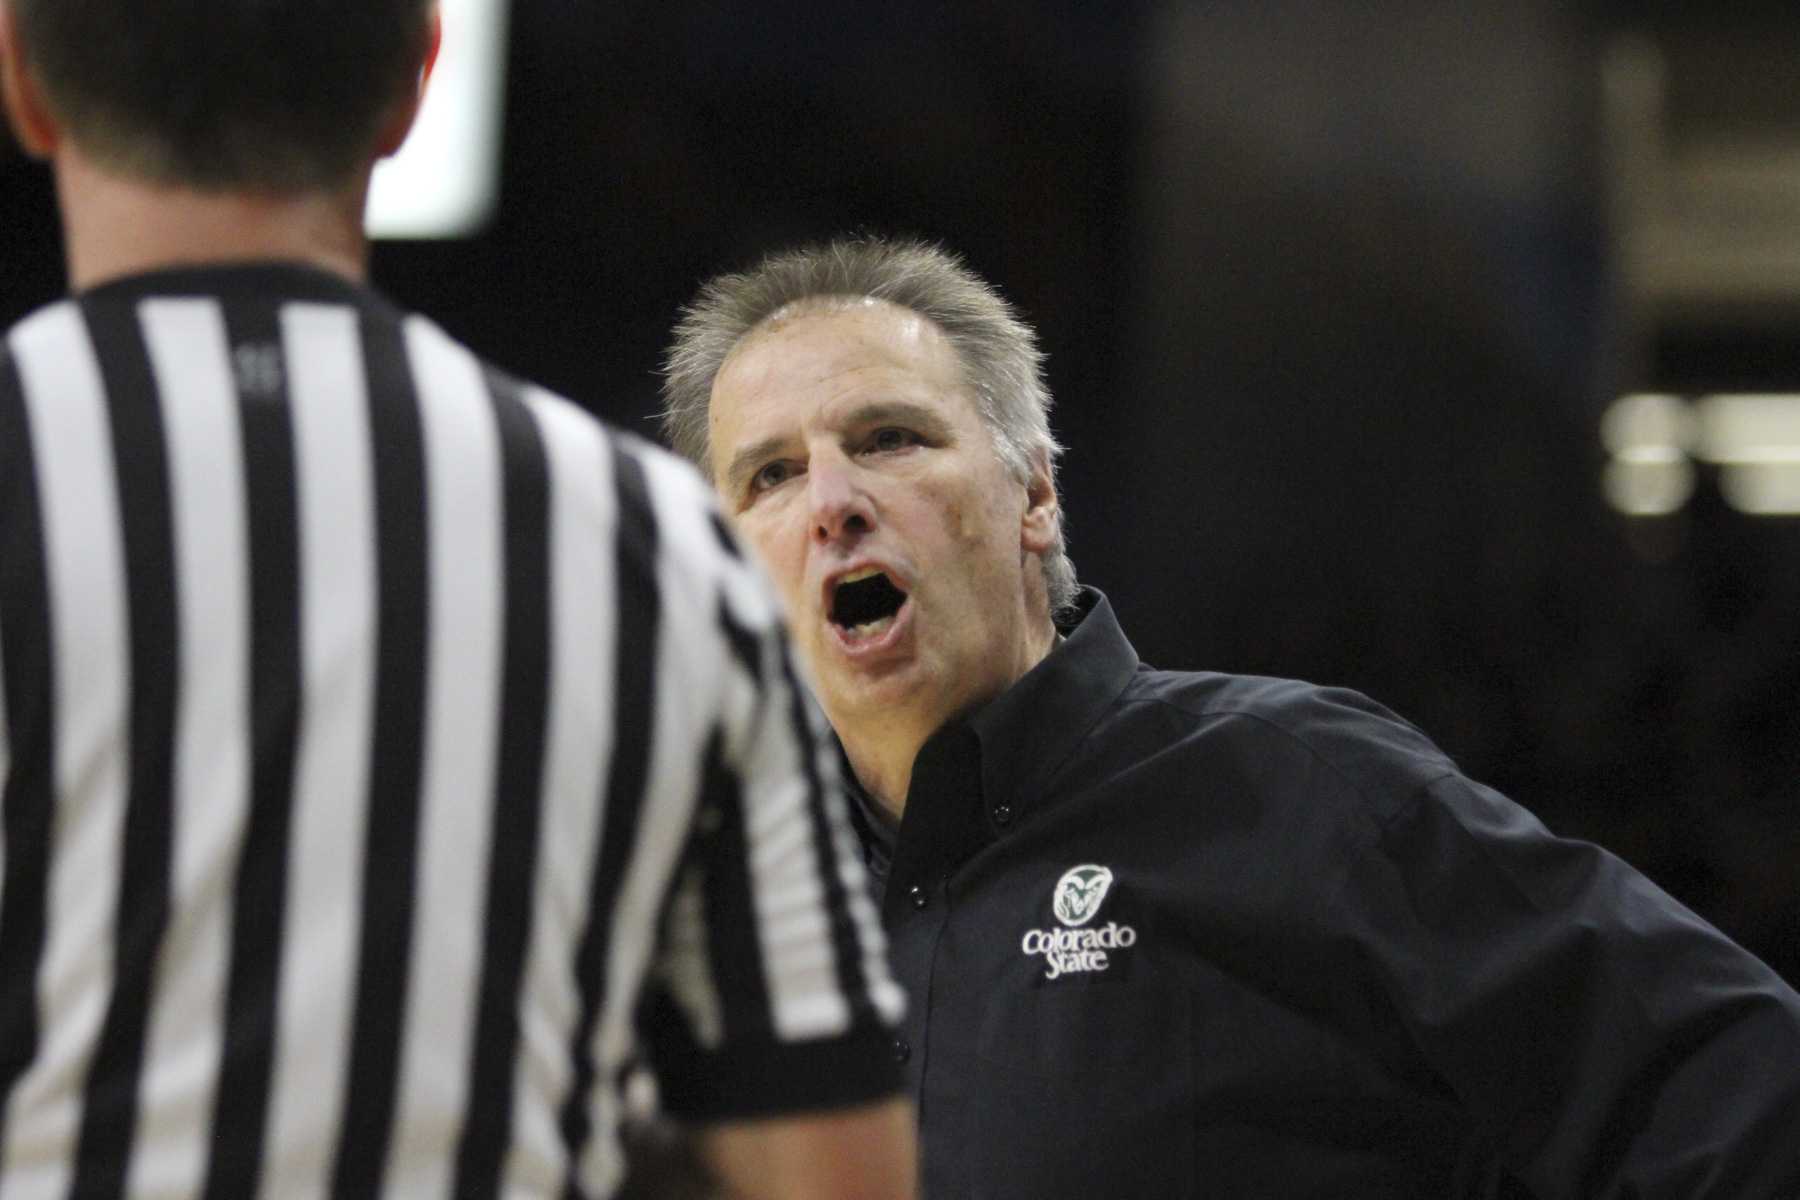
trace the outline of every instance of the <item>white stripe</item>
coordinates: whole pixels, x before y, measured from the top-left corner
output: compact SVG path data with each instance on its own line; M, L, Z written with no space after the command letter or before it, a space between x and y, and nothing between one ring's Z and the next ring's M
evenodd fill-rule
M492 406L479 363L432 324L414 316L404 328L423 420L429 517L429 656L413 955L405 1013L394 1139L385 1180L386 1195L447 1195L463 1120L483 943L487 872L494 793L504 603L499 441Z
M612 493L611 462L597 424L573 406L532 388L524 394L540 426L550 471L551 593L552 632L542 809L531 943L521 989L519 1057L514 1082L516 1102L512 1145L504 1162L503 1195L553 1195L561 1190L568 1157L556 1118L573 1080L569 1050L581 1009L573 956L588 922L592 863L604 816L601 764L612 758L612 714L618 622L613 550L618 516Z
M209 1128L221 1048L232 889L248 804L248 578L240 427L223 316L216 300L146 300L138 313L164 408L179 613L179 688L174 733L174 843L172 915L159 960L140 1091L141 1106L128 1189L133 1194L182 1195L200 1190L208 1141L195 1132Z
M303 692L295 780L268 1144L260 1192L270 1198L322 1194L328 1186L345 1088L352 1019L354 966L358 935L376 654L376 580L373 478L366 388L356 312L346 307L294 303L284 308L281 320L294 432L298 502Z
M687 467L663 452L647 449L634 452L644 469L661 541L658 577L662 617L655 652L654 729L639 836L618 901L608 946L607 987L591 1047L597 1069L591 1113L593 1134L581 1160L584 1180L603 1195L617 1185L621 1169L617 1141L619 1102L611 1086L633 1048L632 1019L656 943L655 919L693 820L706 741L716 715L726 657L713 617L718 599L715 580L693 562L719 552L704 522L673 520L696 515Z
M86 1072L112 986L114 934L129 750L127 699L130 675L125 574L110 421L95 352L76 306L66 302L41 312L16 329L11 340L29 413L46 540L57 713L56 789L47 937L37 994L43 1040L36 1060L13 1093L4 1157L10 1194L57 1196L67 1190L78 1134Z
M683 873L671 902L667 923L668 935L660 968L674 1001L679 1004L689 1020L696 1043L711 1052L722 1046L724 1031L724 1013L712 967L704 909L704 880L697 866Z

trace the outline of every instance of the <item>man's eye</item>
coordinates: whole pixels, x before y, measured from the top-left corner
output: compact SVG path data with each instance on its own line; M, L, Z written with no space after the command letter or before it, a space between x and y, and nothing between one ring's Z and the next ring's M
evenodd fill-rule
M897 428L886 428L876 431L870 440L871 449L881 452L893 452L915 444L918 440L915 435L906 430Z
M772 462L761 468L752 478L752 490L759 492L777 486L791 477L793 473L790 464L783 462Z

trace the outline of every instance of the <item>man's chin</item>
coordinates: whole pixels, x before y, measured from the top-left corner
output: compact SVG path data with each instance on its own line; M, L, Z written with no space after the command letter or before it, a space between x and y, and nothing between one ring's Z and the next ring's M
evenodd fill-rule
M818 676L821 690L820 702L834 726L896 720L917 703L921 681L915 660L900 662L851 665L838 661Z

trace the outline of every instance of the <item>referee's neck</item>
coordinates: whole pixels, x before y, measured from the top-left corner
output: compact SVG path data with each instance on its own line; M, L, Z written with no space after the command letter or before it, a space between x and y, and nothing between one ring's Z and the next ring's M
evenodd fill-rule
M66 143L55 159L55 172L64 229L70 290L78 292L116 278L164 268L251 261L302 262L359 282L367 276L368 245L360 222L367 191L366 174L341 192L318 191L289 194L237 191L203 191L148 182L107 171Z

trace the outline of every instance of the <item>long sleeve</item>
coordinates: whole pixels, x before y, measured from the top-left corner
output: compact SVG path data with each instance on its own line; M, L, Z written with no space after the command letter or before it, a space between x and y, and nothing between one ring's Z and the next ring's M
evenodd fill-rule
M1457 774L1433 782L1387 821L1361 881L1374 901L1360 935L1423 1055L1482 1126L1510 1170L1542 1197L1773 1198L1800 1194L1800 996L1764 965L1613 855L1587 843L1554 837L1524 809Z

